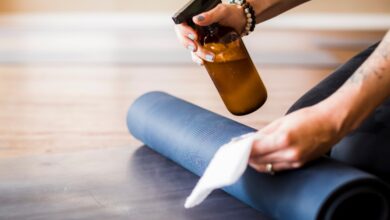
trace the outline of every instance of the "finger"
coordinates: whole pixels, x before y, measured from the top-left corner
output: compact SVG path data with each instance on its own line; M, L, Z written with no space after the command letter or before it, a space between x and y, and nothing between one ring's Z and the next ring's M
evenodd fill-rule
M250 158L251 163L264 164L278 162L290 162L290 163L298 161L297 155L297 150L293 148L291 148L289 149L276 151L271 153L260 156L255 156Z
M197 56L204 60L205 60L209 62L214 62L215 57L214 53L211 52L207 50L202 47L198 47L195 53Z
M287 142L285 136L283 133L278 133L276 130L275 134L263 135L258 139L254 141L252 146L251 157L253 157L257 156L257 157L269 154L280 150L284 148L289 146L289 145L285 143Z
M232 27L238 32L236 33L241 33L245 27L246 23L246 15L243 10L241 6L233 5L235 4L220 4L212 9L206 12L200 14L194 17L193 18L193 22L198 25L203 26L207 26L214 23L219 23L220 25Z
M195 33L191 27L184 23L183 23L179 25L176 25L175 29L180 42L184 46L189 50L192 52L196 52L196 54L192 54L193 61L199 64L199 65L203 65L203 61L204 60L205 60L209 62L213 62L215 57L215 55L211 52L210 52L199 46L198 45L196 41L197 37L196 33ZM188 36L189 35L185 33L192 33L194 34L192 39ZM199 58L204 59L202 60L199 59Z
M182 31L181 33L180 28L175 28L177 35L178 38L181 44L186 48L192 52L196 51L198 48L198 43L197 45L196 41L192 40L186 35L182 34Z
M277 163L272 163L272 171L275 172L279 172L281 171L295 169L295 168L292 163L286 162L275 162ZM268 169L267 168L268 165L266 164L250 164L252 163L248 164L254 169L259 172L264 173L270 173Z
M280 126L281 122L280 118L278 119L277 119L271 123L261 129L261 132L265 134L269 134L272 133Z
M195 30L187 24L184 21L183 23L176 25L175 28L176 34L189 39L193 41L196 41L198 38L198 36Z
M202 59L197 56L194 52L191 52L192 60L199 65L203 65L204 63Z
M211 24L220 22L221 20L229 14L228 11L228 6L225 4L220 4L208 11L200 14L194 17L193 18L193 22L198 25L202 26L206 26L211 25Z

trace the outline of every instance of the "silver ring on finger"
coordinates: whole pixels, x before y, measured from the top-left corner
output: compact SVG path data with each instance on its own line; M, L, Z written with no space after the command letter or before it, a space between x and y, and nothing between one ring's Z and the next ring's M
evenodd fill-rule
M272 163L267 163L266 166L266 172L269 174L273 175L274 174L273 165Z

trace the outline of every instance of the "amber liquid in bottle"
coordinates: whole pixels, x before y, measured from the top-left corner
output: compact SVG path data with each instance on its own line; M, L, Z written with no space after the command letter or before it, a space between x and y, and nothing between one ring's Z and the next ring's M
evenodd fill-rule
M263 83L244 45L240 36L231 28L214 25L200 31L200 42L203 47L215 54L214 62L205 62L205 66L221 97L228 110L235 115L243 115L251 113L261 107L265 102L267 98L267 92Z

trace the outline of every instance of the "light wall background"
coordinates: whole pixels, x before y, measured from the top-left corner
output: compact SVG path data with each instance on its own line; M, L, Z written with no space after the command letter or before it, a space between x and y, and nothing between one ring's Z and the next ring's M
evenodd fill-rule
M172 13L186 3L188 1L180 0L0 0L0 12L30 12L77 11L90 11L94 12L99 11L105 12L109 11L134 12L168 12ZM385 13L390 13L390 4L389 0L313 0L293 10L291 13L314 13L318 12L325 13Z

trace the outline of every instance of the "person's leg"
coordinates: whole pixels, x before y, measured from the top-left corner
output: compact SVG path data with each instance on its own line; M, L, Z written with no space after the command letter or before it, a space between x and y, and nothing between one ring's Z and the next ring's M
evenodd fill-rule
M349 134L333 147L331 153L331 157L335 159L349 164L374 174L380 177L390 183L390 100L388 100L377 108L359 127L359 128Z
M390 100L388 100L380 106L364 121L360 127L345 137L331 149L331 157L335 159L357 167L377 175L389 182L390 180ZM317 85L298 100L289 110L287 114L302 108L316 104L329 96L337 90L355 71L368 57L375 49L378 44L376 44L354 57Z

